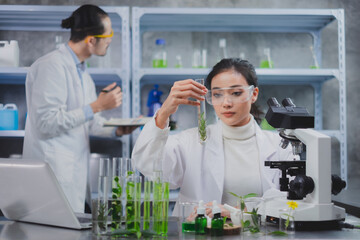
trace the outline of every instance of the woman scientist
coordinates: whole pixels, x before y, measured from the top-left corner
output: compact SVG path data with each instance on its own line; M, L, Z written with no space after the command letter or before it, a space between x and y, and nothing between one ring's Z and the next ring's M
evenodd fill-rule
M88 163L90 156L89 135L94 135L108 137L129 133L134 129L116 128L103 128L103 119L98 112L117 107L122 103L122 95L120 87L114 83L106 87L107 93L102 93L97 97L93 80L86 70L85 61L94 54L101 56L105 55L113 35L110 18L106 12L94 5L83 5L74 11L70 17L63 20L61 26L71 30L70 41L59 48L38 59L29 69L26 79L26 98L28 113L26 122L23 154L24 158L38 159L48 162L55 174L71 206L75 212L84 212L87 178Z
M175 82L168 97L152 120L145 125L134 147L132 157L136 166L144 175L148 176L152 175L154 162L161 158L161 166L165 179L169 180L171 188L180 188L179 197L173 213L177 213L178 201L194 201L203 200L207 202L214 200L236 206L236 198L229 194L230 191L240 195L255 193L261 196L267 191L277 189L279 171L264 167L264 161L272 161L289 159L292 155L290 150L279 147L280 137L275 133L261 130L253 117L257 117L257 109L255 105L259 92L257 78L254 67L247 61L236 58L232 59L224 59L215 65L207 77L204 86L190 79ZM201 101L205 101L205 95L208 102L212 105L220 121L213 125L208 126L208 138L205 144L199 143L197 128L188 129L174 135L169 135L169 116L177 111L179 104L198 106L200 102L188 100L194 98ZM222 215L228 215L224 211Z

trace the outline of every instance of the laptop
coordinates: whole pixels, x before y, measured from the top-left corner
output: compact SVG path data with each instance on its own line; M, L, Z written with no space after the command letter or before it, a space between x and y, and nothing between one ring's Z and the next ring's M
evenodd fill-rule
M49 165L45 161L26 159L14 159L0 158L0 208L6 218L17 221L28 222L74 229L84 229L91 228L91 215L82 213L76 214L73 211L55 175Z

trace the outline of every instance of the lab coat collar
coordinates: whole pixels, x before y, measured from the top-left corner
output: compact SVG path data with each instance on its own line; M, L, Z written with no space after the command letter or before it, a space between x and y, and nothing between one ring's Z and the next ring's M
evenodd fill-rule
M79 70L78 70L72 55L71 56L71 51L69 51L68 47L65 46L68 44L62 44L59 49L60 53L64 55L65 59L66 57L65 63L67 66L67 67L71 73L71 76L75 78L74 84L74 88L75 86L77 90L78 101L80 105L83 105L84 101L84 95L83 90L82 81L79 75Z

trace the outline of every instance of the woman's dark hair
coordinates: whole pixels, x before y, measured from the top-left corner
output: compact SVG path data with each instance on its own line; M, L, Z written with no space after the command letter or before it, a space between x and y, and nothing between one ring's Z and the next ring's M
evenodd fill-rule
M249 85L253 85L254 87L258 87L258 81L254 66L249 62L245 60L238 58L225 58L227 59L223 59L214 66L211 71L208 75L205 82L205 86L209 89L211 89L211 83L213 78L217 75L221 73L229 70L233 70L233 71L241 74L246 80ZM254 117L259 124L261 120L260 115L264 113L258 108L258 107L254 102L251 106L251 108L250 112Z
M87 5L83 5L74 11L71 16L67 18L62 20L61 26L62 28L71 29L71 35L70 40L74 42L78 42L84 39L89 35L99 35L103 34L105 30L102 22L103 18L107 17L108 15L107 13L97 6L88 4Z

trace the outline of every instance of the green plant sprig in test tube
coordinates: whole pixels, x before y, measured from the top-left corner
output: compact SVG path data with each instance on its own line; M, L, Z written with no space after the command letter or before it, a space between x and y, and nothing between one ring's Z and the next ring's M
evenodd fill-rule
M198 132L200 143L202 143L206 142L207 138L207 131L206 112L206 105L205 101L200 101L200 106L198 106ZM196 82L201 84L204 85L204 79L195 79Z

